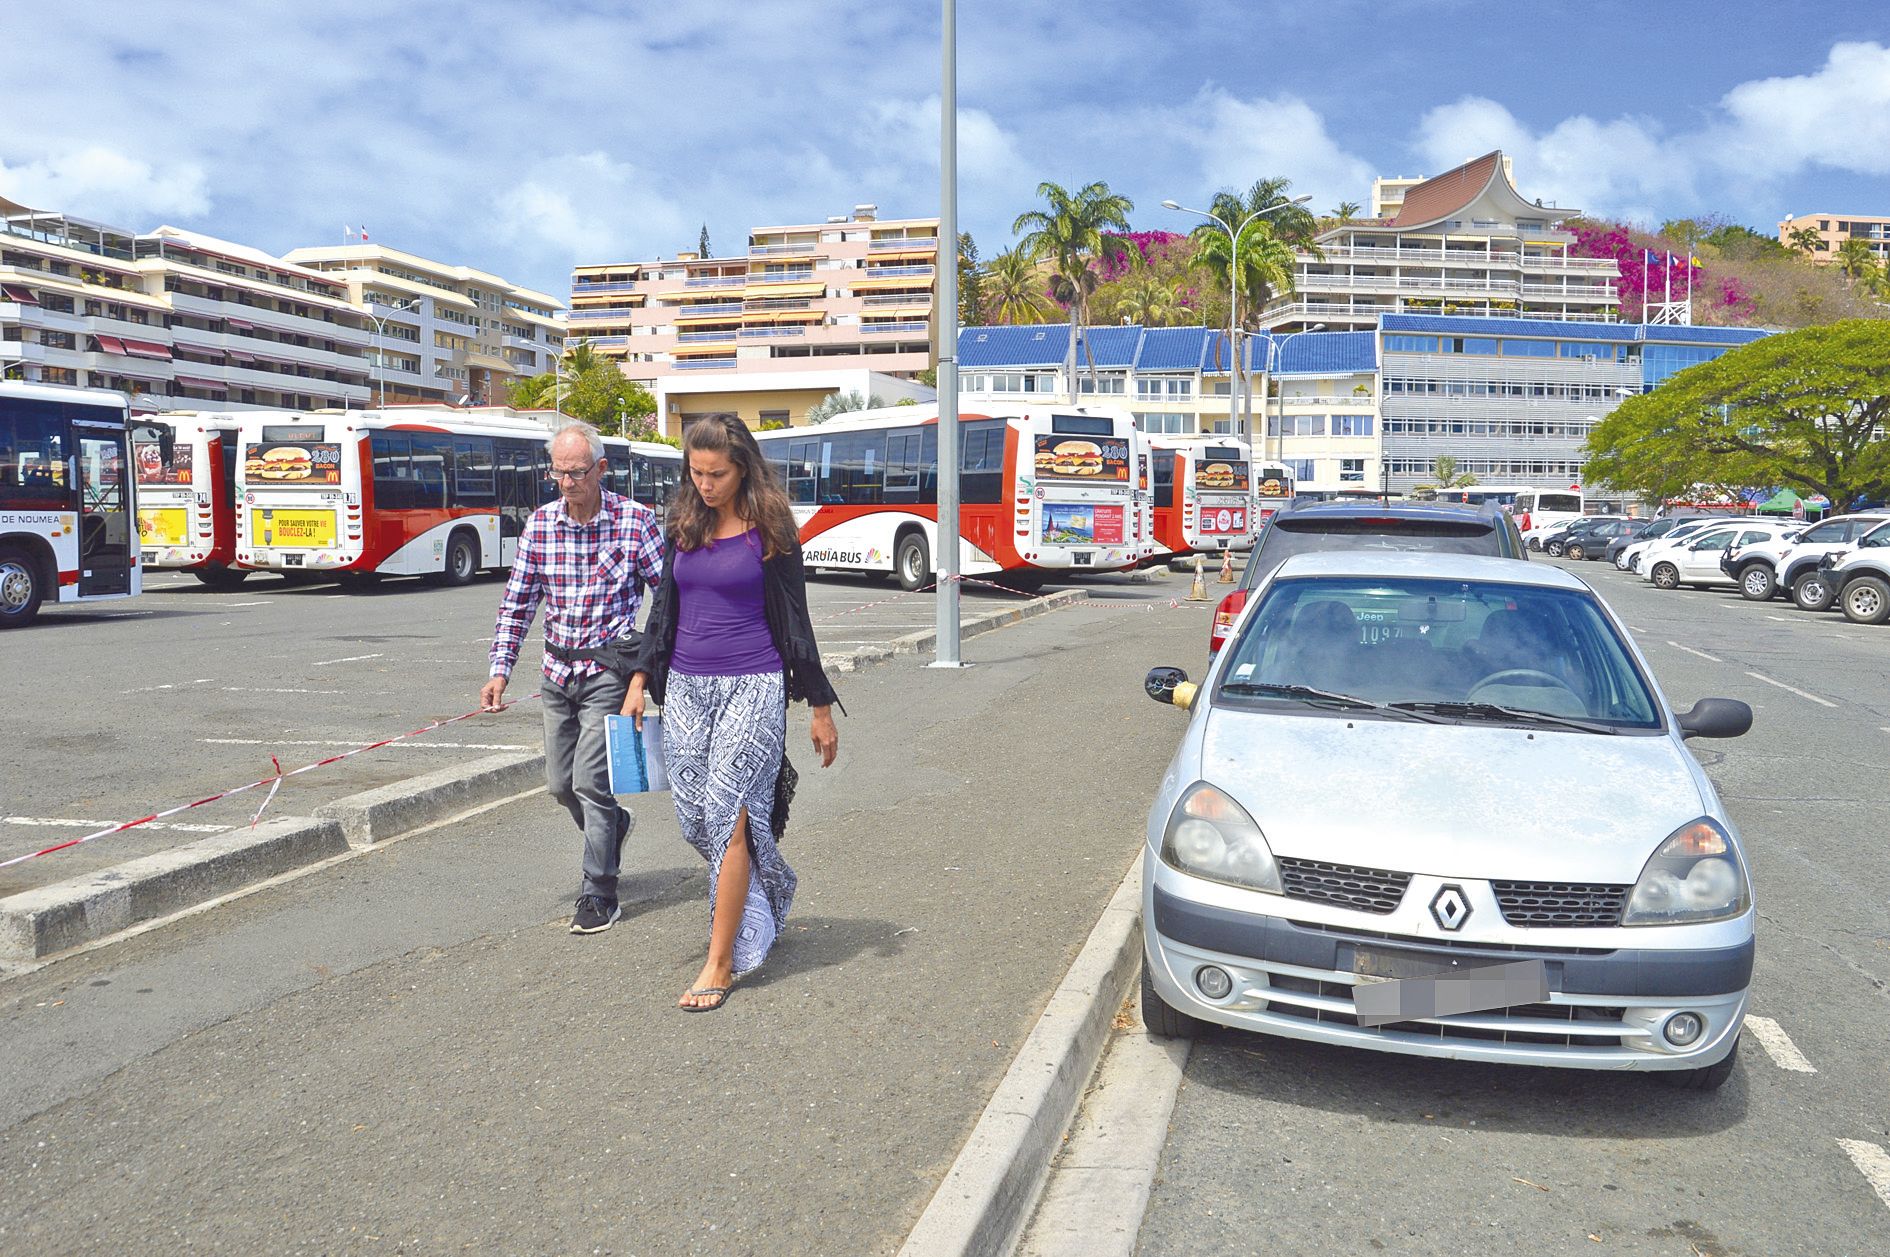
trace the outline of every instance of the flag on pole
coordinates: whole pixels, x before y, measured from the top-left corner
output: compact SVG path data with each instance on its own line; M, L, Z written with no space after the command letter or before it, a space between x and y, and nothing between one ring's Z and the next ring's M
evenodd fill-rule
M364 225L359 229L359 237L361 241L366 242L369 238L368 231Z
M1664 269L1665 279L1665 302L1671 305L1672 297L1671 288L1673 256L1669 251L1666 255L1666 265Z

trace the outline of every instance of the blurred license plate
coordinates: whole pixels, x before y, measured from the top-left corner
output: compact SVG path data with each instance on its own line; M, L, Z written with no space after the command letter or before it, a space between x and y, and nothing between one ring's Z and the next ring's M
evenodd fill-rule
M1360 1025L1368 1027L1491 1010L1548 1001L1551 989L1545 964L1540 960L1492 963L1485 958L1456 962L1434 956L1406 954L1361 948L1354 955L1353 969L1360 981L1354 989L1355 1009Z
M1073 554L1073 565L1084 566L1092 565L1093 561L1093 552L1080 551Z

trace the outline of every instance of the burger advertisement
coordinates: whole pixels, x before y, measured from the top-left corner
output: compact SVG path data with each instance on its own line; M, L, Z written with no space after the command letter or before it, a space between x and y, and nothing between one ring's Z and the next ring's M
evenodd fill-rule
M243 477L252 485L278 483L284 485L339 486L341 482L341 446L337 443L297 444L264 442L246 444Z
M1197 471L1197 487L1202 490L1226 491L1246 493L1249 487L1249 464L1244 460L1212 460L1199 464Z
M1129 480L1129 449L1127 440L1111 438L1086 439L1053 435L1037 435L1035 439L1035 469L1038 477L1066 478L1127 484Z
M133 444L137 484L144 486L190 486L193 482L193 449L187 444L179 443L172 449L172 457L168 464L164 460L160 444L155 441L141 441Z

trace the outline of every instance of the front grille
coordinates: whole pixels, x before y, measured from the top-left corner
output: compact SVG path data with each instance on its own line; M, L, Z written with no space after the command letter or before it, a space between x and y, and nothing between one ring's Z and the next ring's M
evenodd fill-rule
M1298 859L1280 859L1279 864L1285 894L1289 897L1325 903L1380 915L1390 914L1397 909L1412 874Z
M1529 1004L1433 1020L1397 1022L1378 1029L1403 1035L1425 1035L1446 1041L1469 1041L1579 1048L1608 1048L1624 1046L1624 1007L1563 1004ZM1269 989L1282 995L1310 997L1305 1003L1276 998L1268 1000L1267 1012L1319 1023L1357 1027L1352 985L1271 972L1266 983Z
M1611 955L1615 948L1572 947L1557 945L1534 945L1487 942L1446 938L1416 937L1355 928L1350 926L1332 926L1318 923L1294 922L1294 928L1324 933L1351 940L1384 941L1420 949L1445 949L1473 953L1518 953L1551 956L1568 956Z
M1611 927L1619 924L1622 908L1632 887L1624 885L1545 882L1493 881L1491 885L1506 923L1512 926L1546 928L1586 928Z

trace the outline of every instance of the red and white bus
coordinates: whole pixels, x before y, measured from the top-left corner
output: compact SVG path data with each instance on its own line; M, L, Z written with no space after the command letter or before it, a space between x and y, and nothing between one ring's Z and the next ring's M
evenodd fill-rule
M1107 408L979 403L960 410L960 572L1020 587L1037 585L1052 572L1124 570L1136 566L1151 546L1135 494L1142 441L1128 412ZM805 563L811 568L890 573L909 591L932 582L937 539L938 407L924 403L844 414L821 425L756 433L759 443L782 480L800 524Z
M1238 439L1226 436L1190 441L1152 436L1145 438L1153 456L1153 531L1156 561L1197 552L1247 551L1253 547L1255 530L1252 469L1249 446Z
M186 570L206 584L223 589L240 584L248 573L236 565L236 477L238 458L238 416L232 413L171 412L139 417L133 424L133 449L138 489L138 530L144 570Z
M1287 468L1276 465L1263 465L1257 468L1254 481L1254 508L1256 529L1264 527L1270 518L1294 498L1296 491L1294 479Z
M342 576L421 575L441 584L464 585L481 569L508 569L530 513L556 496L549 477L548 427L528 422L461 421L435 413L420 415L392 411L272 413L243 415L239 430L242 462L238 469L237 562L245 568L296 574L330 573ZM680 480L680 451L670 446L605 438L609 487L663 511Z
M136 490L131 469L127 400L117 392L0 380L0 630L32 623L44 602L66 603L131 597L141 593L142 577L136 539Z

